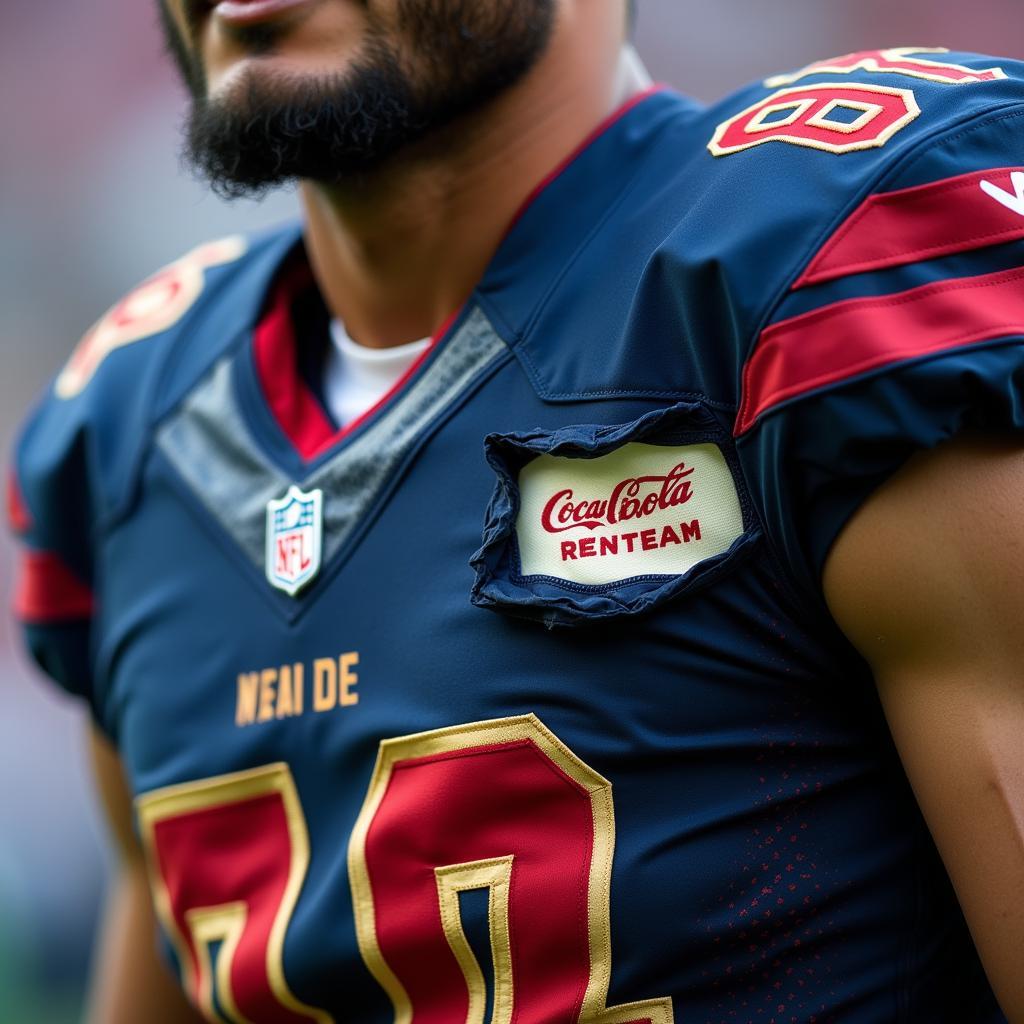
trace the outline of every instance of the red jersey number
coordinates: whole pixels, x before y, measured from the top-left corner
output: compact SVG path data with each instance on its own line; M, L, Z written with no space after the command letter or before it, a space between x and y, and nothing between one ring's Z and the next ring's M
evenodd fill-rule
M712 155L722 157L771 142L778 142L840 154L881 147L919 116L921 111L912 90L853 83L815 85L783 89L764 99L719 126L709 146Z
M301 1003L291 992L283 975L282 952L285 934L309 864L309 842L304 818L290 770L282 763L169 788L144 795L137 802L140 828L149 864L155 905L162 925L176 951L186 993L209 1021L242 1024L259 1022L332 1024L330 1014Z
M494 979L493 1024L539 1024L567 1020L583 1024L673 1024L672 999L662 998L608 1008L607 999L611 968L609 903L614 836L611 784L581 761L534 717L527 716L437 731L383 742L365 804L350 842L349 863L360 948L366 964L393 1001L396 1024L482 1024L486 995L482 971L467 941L460 921L458 893L470 889L487 889Z
M459 893L475 889L487 892L494 1024L540 1024L556 1020L587 1024L673 1024L672 998L659 998L613 1007L606 1006L611 972L610 885L615 840L611 784L581 761L532 715L435 731L382 743L368 793L349 843L348 860L359 948L366 965L393 1002L395 1024L483 1024L488 995L483 970L464 934ZM329 1014L298 1001L283 976L283 942L309 863L309 844L299 799L288 766L280 764L149 793L138 800L140 825L150 865L157 912L176 949L187 992L209 1021L233 1024L332 1022Z

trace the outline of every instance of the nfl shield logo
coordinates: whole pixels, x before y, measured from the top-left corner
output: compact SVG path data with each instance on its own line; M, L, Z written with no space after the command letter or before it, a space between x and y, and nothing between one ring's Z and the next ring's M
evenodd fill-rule
M305 493L293 484L283 499L269 501L267 509L266 550L266 577L273 586L293 596L314 579L319 571L321 562L322 508L322 491L318 489Z

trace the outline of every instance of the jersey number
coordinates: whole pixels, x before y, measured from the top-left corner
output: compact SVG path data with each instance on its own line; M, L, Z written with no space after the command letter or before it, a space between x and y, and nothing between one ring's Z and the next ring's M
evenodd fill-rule
M718 158L774 141L841 154L880 147L921 114L913 91L858 83L839 85L817 84L793 88L784 88L720 125L708 148ZM1002 68L973 69L960 65L927 59L915 55L948 53L945 49L909 47L884 50L861 51L810 65L793 74L769 78L764 84L769 88L792 85L807 77L821 74L848 75L858 70L921 79L946 85L969 85L997 81L1007 77Z
M392 1001L396 1024L483 1024L488 993L483 970L464 932L459 895L468 890L487 891L492 987L490 1024L673 1024L671 998L607 1007L611 967L609 902L615 834L610 783L580 760L532 715L441 730L382 742L369 791L350 840L348 860L359 947L366 964ZM189 993L211 1021L331 1021L326 1013L301 1004L287 988L280 963L284 934L308 864L308 841L296 790L286 765L275 766L148 794L138 804L152 870L158 912L179 953ZM213 969L211 944L222 943Z
M117 349L169 329L180 321L201 295L205 284L205 270L239 259L246 250L246 243L240 236L202 245L149 278L107 312L83 338L55 382L55 394L62 399L71 399L83 391L108 355Z
M311 1021L330 1024L330 1015L299 1002L286 985L282 961L284 937L309 864L309 842L301 805L287 764L275 764L253 770L155 791L138 799L138 817L149 865L156 911L177 955L186 992L209 1021L239 1024L267 1020L286 1024Z
M781 142L840 154L880 147L920 115L920 108L912 90L852 83L832 85L811 85L780 90L720 125L708 147L714 156L724 156L771 142Z

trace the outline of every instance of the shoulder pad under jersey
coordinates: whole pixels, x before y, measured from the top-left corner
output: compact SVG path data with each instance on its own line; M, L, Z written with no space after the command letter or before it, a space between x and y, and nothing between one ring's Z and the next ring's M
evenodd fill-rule
M723 121L710 146L720 161L755 161L768 150L761 178L778 192L777 214L744 241L782 264L780 285L745 339L735 433L767 525L785 560L808 591L815 593L830 546L846 521L873 490L912 454L970 428L1004 432L1024 430L1024 152L1024 66L1014 61L943 52L893 50L851 55L770 81L734 119ZM843 150L836 119L848 123L847 138L866 148ZM821 124L829 124L836 143L822 150Z
M539 396L552 402L622 397L667 399L696 394L728 409L738 404L742 372L763 330L772 322L790 291L849 216L931 148L980 122L1011 115L1023 97L1024 65L963 54L892 50L846 56L751 86L708 108L666 91L648 97L589 146L534 203L506 240L480 294L493 321L514 345ZM959 158L967 171L994 166L980 142ZM957 173L957 158L918 173L937 180ZM539 308L532 302L538 274L552 284ZM1012 139L1013 127L993 128L993 134Z

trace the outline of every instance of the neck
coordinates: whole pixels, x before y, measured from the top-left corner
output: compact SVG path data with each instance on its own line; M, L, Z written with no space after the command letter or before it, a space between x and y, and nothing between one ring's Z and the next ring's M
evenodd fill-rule
M632 49L622 47L620 24L600 25L595 18L580 18L578 23L562 20L544 57L526 77L480 113L461 120L444 140L432 140L429 150L406 154L387 170L355 186L329 188L310 182L302 183L307 251L328 309L360 344L381 349L432 335L472 292L515 214L539 181L563 160L617 107L650 83Z

